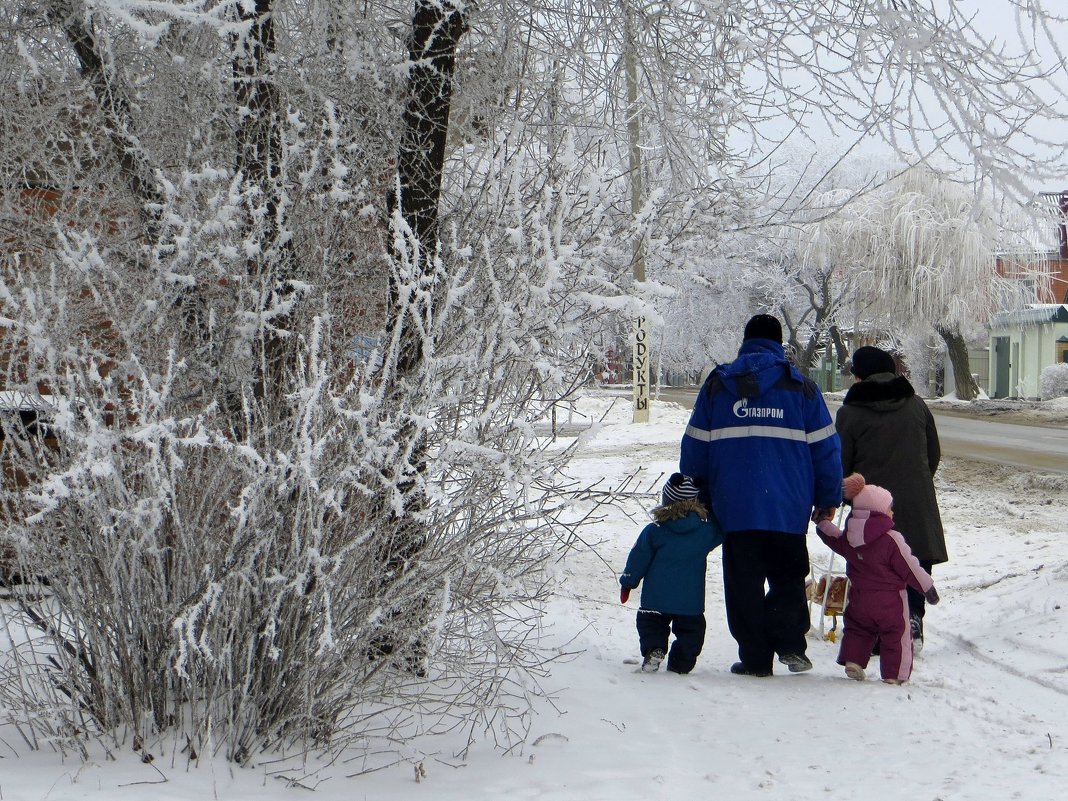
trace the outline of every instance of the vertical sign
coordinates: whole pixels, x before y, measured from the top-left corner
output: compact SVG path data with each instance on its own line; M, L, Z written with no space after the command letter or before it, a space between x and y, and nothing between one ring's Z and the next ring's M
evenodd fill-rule
M639 81L637 51L634 26L629 12L624 12L626 45L624 51L627 92L629 153L631 188L631 211L637 221L641 216L643 191L641 147L641 106L639 102ZM633 345L633 423L649 423L649 329L646 316L636 318ZM640 230L634 241L633 276L636 294L641 297L641 287L646 280L645 263L644 232Z
M636 319L635 323L633 349L633 423L649 422L650 417L649 408L649 354L648 341L649 333L647 320L644 315Z

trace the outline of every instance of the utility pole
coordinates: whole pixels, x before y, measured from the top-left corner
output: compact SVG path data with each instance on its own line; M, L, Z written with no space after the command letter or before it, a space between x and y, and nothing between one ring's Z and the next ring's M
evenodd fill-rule
M642 209L642 194L641 128L638 95L638 76L636 44L630 9L625 9L625 24L626 44L624 53L628 111L629 165L631 181L631 208L632 214L636 220ZM633 423L650 422L649 404L649 334L648 321L644 314L635 319L632 344L633 388ZM645 237L640 232L634 243L633 266L633 278L636 288L646 281L645 269Z

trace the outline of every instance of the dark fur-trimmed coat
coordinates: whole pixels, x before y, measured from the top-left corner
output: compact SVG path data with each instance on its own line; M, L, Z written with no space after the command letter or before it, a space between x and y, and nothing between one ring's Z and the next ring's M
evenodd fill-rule
M841 440L843 475L857 472L863 475L867 483L884 487L893 495L895 527L901 532L917 559L937 564L948 560L945 538L936 497L933 478L939 464L941 452L936 426L931 412L906 378L889 373L879 373L851 385L836 416L836 428Z

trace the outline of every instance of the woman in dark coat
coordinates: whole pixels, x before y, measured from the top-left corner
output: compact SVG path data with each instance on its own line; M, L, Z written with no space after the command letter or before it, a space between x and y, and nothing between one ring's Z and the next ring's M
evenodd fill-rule
M843 472L846 476L854 472L862 474L867 482L887 488L894 497L895 526L902 534L922 566L930 573L933 565L948 561L943 528L935 494L933 478L940 461L940 446L933 415L907 379L897 374L893 356L879 348L864 346L853 354L852 372L858 381L851 386L836 416L836 427L841 440ZM922 647L925 600L922 594L909 588L908 595L912 632L917 653Z

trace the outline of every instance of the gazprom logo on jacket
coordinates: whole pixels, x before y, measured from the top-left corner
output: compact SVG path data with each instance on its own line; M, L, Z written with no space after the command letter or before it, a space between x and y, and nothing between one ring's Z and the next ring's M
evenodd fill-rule
M748 398L743 398L735 403L733 407L733 413L740 418L765 418L784 419L784 411L778 408L762 407L748 407Z

